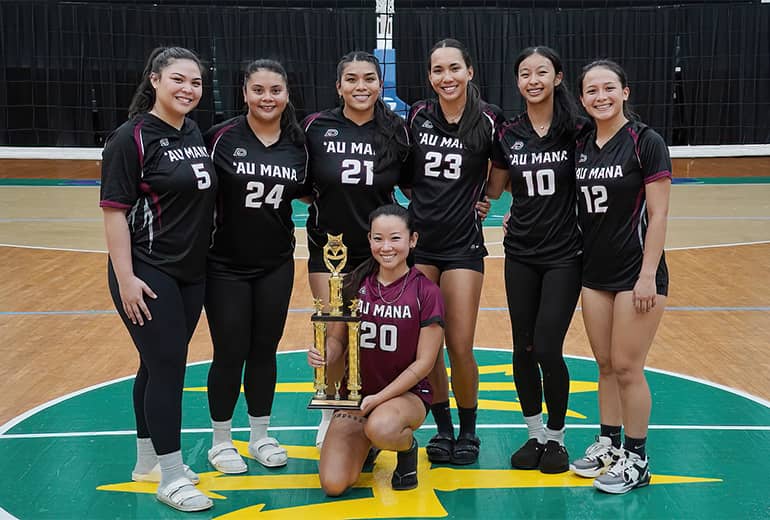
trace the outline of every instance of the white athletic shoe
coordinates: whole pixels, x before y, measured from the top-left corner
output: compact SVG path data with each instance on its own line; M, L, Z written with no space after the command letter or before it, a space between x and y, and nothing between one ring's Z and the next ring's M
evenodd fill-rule
M570 464L570 470L579 476L587 478L594 478L599 476L606 472L612 464L620 459L623 453L622 449L613 447L610 437L597 436L596 441L587 448L583 457L575 460Z
M594 480L594 487L606 493L619 494L623 494L628 492L635 488L647 486L650 483L651 477L649 470L648 458L643 459L637 454L633 452L625 451L624 456L614 464L605 474L598 477Z

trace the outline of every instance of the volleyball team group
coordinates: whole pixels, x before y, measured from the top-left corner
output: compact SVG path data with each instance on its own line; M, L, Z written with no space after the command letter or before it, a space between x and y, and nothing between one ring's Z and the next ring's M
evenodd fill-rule
M583 112L565 84L561 58L548 46L523 49L512 67L527 110L505 121L499 108L480 98L469 53L460 42L445 38L429 51L427 76L436 98L414 103L405 121L381 101L382 77L376 56L352 51L338 62L336 86L341 105L298 120L290 100L286 70L275 60L252 61L245 71L242 92L247 111L202 133L188 115L201 100L204 67L193 52L176 46L153 51L129 109L129 120L112 132L104 148L100 196L109 253L108 282L114 303L139 353L140 363L133 390L137 435L133 481L158 482L157 499L178 510L199 511L212 507L212 501L196 487L198 475L184 464L180 444L183 384L189 343L204 306L213 344L213 359L208 377L208 397L213 435L208 463L222 474L243 474L249 468L232 440L232 416L243 385L250 427L248 454L269 469L287 465L287 452L268 431L276 384L276 350L284 329L294 277L293 199L308 203L308 281L313 297L329 303L329 275L322 253L328 235L342 235L347 249L343 294L346 304L357 298L360 315L361 410L324 410L317 437L320 483L328 496L343 495L384 449L398 453L391 483L396 491L418 486L416 431L431 413L438 430L424 448L432 464L475 464L483 444L476 431L479 373L472 349L484 273L483 220L493 200L509 189L513 199L504 229L505 282L513 339L513 373L529 438L510 455L511 467L548 473L575 472L606 493L624 493L650 483L646 441L652 398L642 369L665 306L669 278L663 253L671 180L671 162L665 141L628 109L629 87L622 67L605 59L586 65L576 83ZM581 458L570 460L564 442L570 380L562 345L580 295L584 325L599 369L600 432ZM326 365L330 384L343 383L348 333L344 323L328 323L324 355L311 346L306 357L311 367ZM457 432L451 414L444 344L448 354L459 425ZM411 200L407 209L395 203L396 186Z

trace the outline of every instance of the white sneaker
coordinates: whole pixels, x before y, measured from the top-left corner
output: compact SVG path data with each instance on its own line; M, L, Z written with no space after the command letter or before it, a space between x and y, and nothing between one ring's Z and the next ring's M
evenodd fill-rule
M594 480L594 487L604 492L616 494L623 494L635 488L647 486L650 482L651 478L649 471L649 464L647 458L643 459L637 454L633 452L625 451L624 456L614 464L605 474L598 477Z
M583 457L575 460L570 464L570 470L581 477L590 478L594 478L599 476L606 472L613 463L622 457L622 449L613 447L610 437L601 436L597 436L596 441L587 448Z
M316 448L321 449L324 439L332 418L333 410L322 409L322 418L319 424L316 439Z

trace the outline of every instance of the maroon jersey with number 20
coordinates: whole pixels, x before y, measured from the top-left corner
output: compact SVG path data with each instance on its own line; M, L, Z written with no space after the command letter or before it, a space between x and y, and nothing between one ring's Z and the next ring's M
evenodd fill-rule
M376 394L398 377L416 358L419 337L421 328L437 323L444 327L444 306L440 289L413 266L405 276L386 286L381 285L375 272L365 278L357 294L362 318L359 341L360 347L360 364L364 396ZM426 377L410 390L428 404L432 404L432 390Z

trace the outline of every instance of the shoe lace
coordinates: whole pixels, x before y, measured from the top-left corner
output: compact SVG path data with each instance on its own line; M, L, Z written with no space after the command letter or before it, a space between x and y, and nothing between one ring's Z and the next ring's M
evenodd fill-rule
M585 458L590 460L594 460L599 458L607 452L611 448L606 445L598 441L592 444L586 449L585 454Z
M608 475L612 477L620 477L624 479L624 480L628 480L627 470L626 472L628 460L625 456L621 456L618 460L613 460L607 472Z

